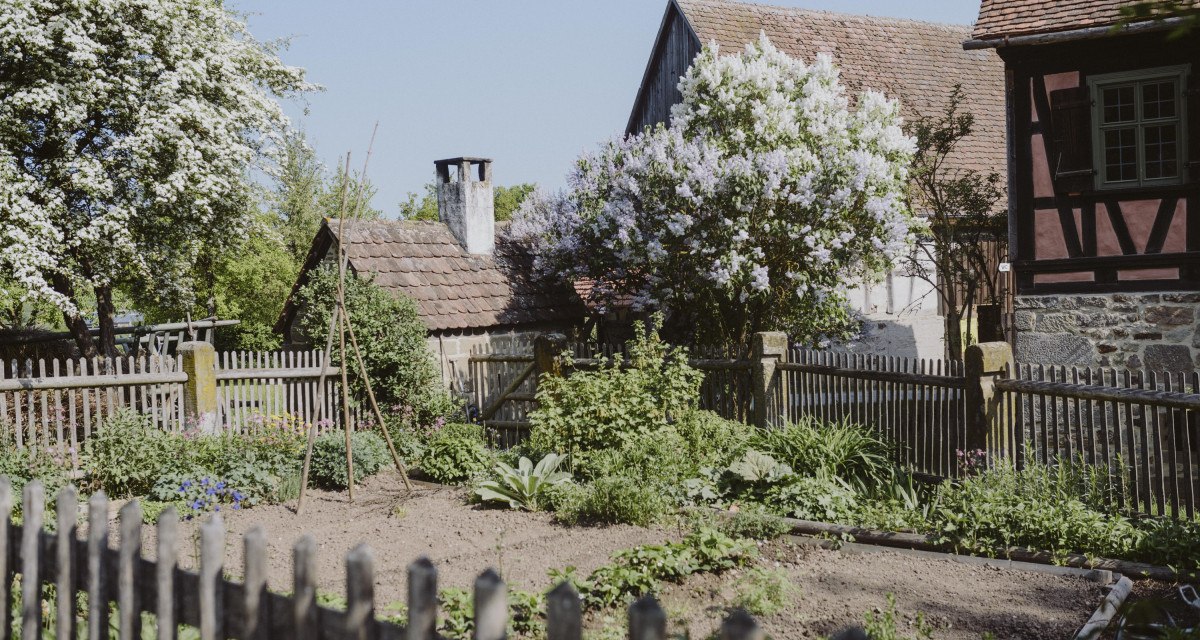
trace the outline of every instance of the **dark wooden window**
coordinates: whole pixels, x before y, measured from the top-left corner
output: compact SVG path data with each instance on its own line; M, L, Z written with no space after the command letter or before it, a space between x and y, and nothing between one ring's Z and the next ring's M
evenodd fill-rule
M1113 188L1160 184L1173 184L1181 182L1186 159L1185 148L1184 89L1188 70L1185 65L1133 72L1099 75L1088 78L1094 116L1094 150L1096 166L1096 187Z

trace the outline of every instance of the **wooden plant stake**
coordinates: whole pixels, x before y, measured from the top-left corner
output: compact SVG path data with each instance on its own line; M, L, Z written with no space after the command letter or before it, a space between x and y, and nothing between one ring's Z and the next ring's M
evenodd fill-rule
M324 406L322 401L329 360L332 353L334 329L338 328L342 386L342 402L347 461L348 499L353 502L354 484L348 386L348 363L345 345L346 333L349 335L359 374L362 378L373 414L380 427L394 463L408 491L413 491L406 467L400 458L378 405L345 304L345 273L348 267L348 256L343 239L349 188L349 168L350 156L348 152L346 161L337 237L338 257L338 283L335 302L328 329L325 360L319 377L317 400L318 405L315 419L309 430L300 491L297 508L297 515L302 514L311 463L311 459L316 433L316 424L321 419ZM360 193L372 153L374 141L378 126L376 122L371 138L359 183ZM353 219L357 219L361 210L362 200L357 197L352 214Z

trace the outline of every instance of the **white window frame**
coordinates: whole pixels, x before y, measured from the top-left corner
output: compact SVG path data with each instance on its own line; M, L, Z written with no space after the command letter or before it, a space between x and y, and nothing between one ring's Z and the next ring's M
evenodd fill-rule
M1096 188L1102 190L1183 184L1188 168L1187 140L1187 81L1191 64L1178 65L1090 76L1087 80L1091 102L1091 131ZM1142 99L1140 90L1134 89L1135 120L1129 122L1105 126L1102 120L1102 90L1110 86L1132 84L1139 88L1141 83L1173 79L1176 84L1176 111L1174 117L1147 121L1142 119ZM1159 123L1164 124L1178 122L1179 134L1176 145L1177 176L1173 177L1149 179L1145 178L1145 155L1143 133L1145 125ZM1135 143L1137 180L1105 181L1106 159L1103 132L1109 128L1126 128L1132 126L1135 131Z

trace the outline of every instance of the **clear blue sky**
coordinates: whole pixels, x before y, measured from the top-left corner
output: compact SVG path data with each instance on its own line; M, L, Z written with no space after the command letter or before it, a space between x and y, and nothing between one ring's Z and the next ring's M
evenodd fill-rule
M305 131L324 162L331 167L350 150L355 168L361 166L374 122L380 125L368 174L379 189L374 204L391 218L407 192L418 191L432 178L434 159L467 155L492 157L497 184L532 182L557 189L580 152L623 130L667 0L246 0L228 0L232 8L249 14L250 29L260 39L294 37L284 61L308 69L310 78L327 89L308 98L307 105L289 105L288 112ZM773 0L773 4L864 14L966 24L975 20L977 0Z

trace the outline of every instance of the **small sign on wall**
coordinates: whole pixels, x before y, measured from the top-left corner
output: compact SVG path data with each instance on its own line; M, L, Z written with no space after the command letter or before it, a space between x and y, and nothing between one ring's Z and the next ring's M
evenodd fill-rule
M998 271L1002 273L1007 273L1011 271L1011 263L1007 262L1000 262L998 265Z

